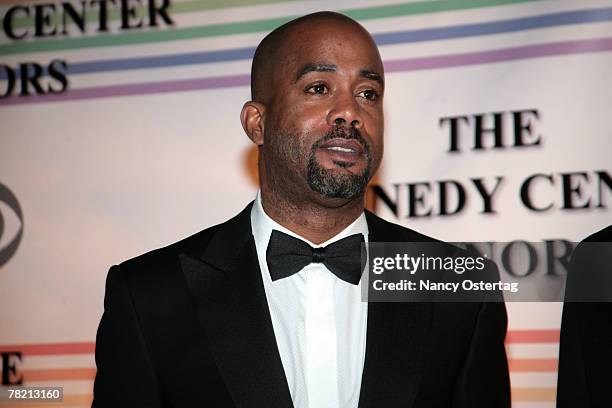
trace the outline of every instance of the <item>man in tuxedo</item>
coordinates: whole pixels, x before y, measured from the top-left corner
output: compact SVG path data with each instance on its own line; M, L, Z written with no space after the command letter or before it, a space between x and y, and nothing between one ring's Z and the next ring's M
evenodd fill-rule
M326 408L453 407L462 408L509 407L509 379L504 344L507 321L504 303L362 303L360 249L362 242L421 242L434 240L409 229L387 222L364 210L365 188L382 160L384 73L377 47L368 32L352 19L336 13L324 12L304 16L275 29L259 44L253 60L251 80L252 99L243 106L240 120L247 135L259 148L260 190L255 200L233 219L177 243L113 266L108 274L104 312L97 335L94 407L179 407Z
M557 408L583 407L588 408L600 408L609 407L612 403L610 392L610 368L612 364L612 250L612 225L591 235L582 241L573 252L567 279L560 337L559 364L557 394Z

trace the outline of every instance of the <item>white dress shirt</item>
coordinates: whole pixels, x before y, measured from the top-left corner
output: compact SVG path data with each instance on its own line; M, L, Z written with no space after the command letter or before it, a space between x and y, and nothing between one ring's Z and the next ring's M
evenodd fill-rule
M310 263L295 275L272 282L266 262L266 251L270 236L274 229L303 240L313 247L322 247L353 234L362 233L366 242L368 238L368 228L364 213L344 230L324 243L316 245L290 231L274 221L264 212L259 191L251 212L252 233L254 237L266 296L277 344L292 400L295 408L356 408L358 404L365 354L367 319L367 303L361 301L361 280L359 285L353 285L338 278L321 263Z

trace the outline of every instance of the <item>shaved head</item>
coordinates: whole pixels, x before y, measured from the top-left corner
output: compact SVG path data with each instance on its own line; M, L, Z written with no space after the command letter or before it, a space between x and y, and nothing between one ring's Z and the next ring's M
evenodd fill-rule
M270 96L270 90L274 89L275 78L279 73L279 68L285 66L294 60L295 54L300 52L300 48L309 40L310 33L314 30L320 30L324 31L331 26L348 28L354 36L363 40L366 45L376 49L376 45L368 32L356 21L344 15L328 11L324 11L306 15L291 21L277 28L267 35L260 43L257 48L253 59L251 71L251 100L266 104ZM304 67L304 69L314 69L317 67Z
M384 69L377 46L368 32L360 24L348 17L334 12L317 12L288 22L267 35L258 46L253 59L251 77L251 100L244 103L241 113L241 122L246 133L259 149L258 169L263 207L267 214L283 225L291 226L313 242L322 242L348 225L363 212L366 187L382 160L384 124L383 100L384 92ZM319 225L313 228L312 221L319 219Z

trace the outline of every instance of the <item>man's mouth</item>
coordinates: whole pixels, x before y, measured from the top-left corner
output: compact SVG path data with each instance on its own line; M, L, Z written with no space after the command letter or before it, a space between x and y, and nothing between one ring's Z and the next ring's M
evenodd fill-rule
M356 153L356 151L352 149L348 148L339 147L335 146L337 147L329 147L326 149L331 150L344 152L351 153Z
M350 129L338 127L334 129L323 138L315 143L313 153L315 153L318 161L322 168L330 169L340 167L344 169L355 168L361 168L368 165L369 159L369 146L367 142L361 135L357 129L350 128Z
M333 138L320 145L319 148L332 152L345 155L356 156L362 155L365 151L363 145L354 139L337 138Z

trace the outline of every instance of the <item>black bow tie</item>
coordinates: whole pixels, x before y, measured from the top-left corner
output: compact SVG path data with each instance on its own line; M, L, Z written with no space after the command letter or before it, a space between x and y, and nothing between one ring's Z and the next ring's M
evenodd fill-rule
M364 241L363 234L355 234L332 243L325 247L314 248L304 241L273 229L266 251L266 260L272 281L288 277L298 272L305 266L311 263L322 263L335 275L339 278L354 285L358 285L365 263L365 250L362 255L361 245Z

